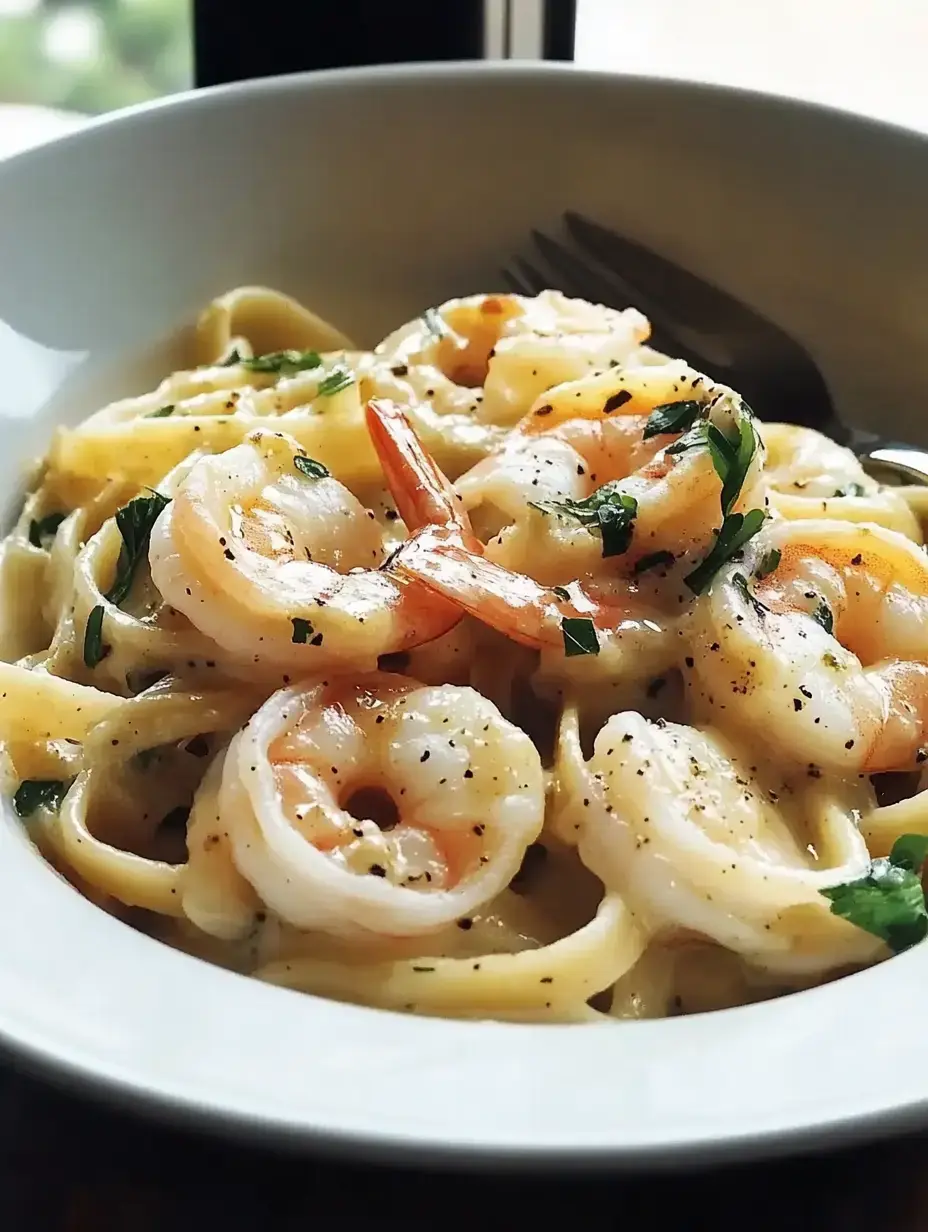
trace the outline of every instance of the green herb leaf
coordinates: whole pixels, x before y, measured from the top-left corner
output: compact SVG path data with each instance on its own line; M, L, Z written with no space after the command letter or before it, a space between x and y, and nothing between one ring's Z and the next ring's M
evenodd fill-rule
M724 520L712 549L698 566L684 578L684 582L694 594L702 594L720 568L735 556L753 536L759 532L765 520L765 512L760 509L754 509L743 515L739 513L727 515Z
M248 358L244 358L234 349L221 366L231 366L238 363L248 371L281 375L293 375L300 372L317 368L322 365L322 356L316 351L282 350Z
M777 548L773 548L764 553L754 571L754 576L758 581L768 576L778 568L781 560L781 550Z
M104 614L104 609L102 605L97 605L92 610L88 618L86 626L83 647L83 657L85 664L88 668L94 668L105 658L107 651L103 646L102 633Z
M19 817L26 818L43 806L54 810L58 809L68 789L68 784L62 781L48 780L24 780L19 786L13 798L14 807Z
M243 358L237 348L233 347L225 358L216 365L225 367L234 366L243 362Z
M28 534L30 543L34 546L40 548L45 546L43 540L47 538L54 538L59 527L67 515L63 513L53 513L41 519L31 521Z
M585 618L571 618L567 617L560 622L564 641L565 657L573 657L583 655L598 655L600 651L597 635L592 620Z
M822 890L822 895L830 901L832 913L885 941L894 952L898 953L922 941L928 933L928 917L921 880L920 870L928 853L928 838L922 835L906 834L896 840L889 857L873 860L868 873L858 880Z
M168 417L172 415L176 408L176 404L167 404L148 413L144 418L155 418L153 419Z
M735 433L729 436L712 423L707 426L707 439L715 470L722 482L721 505L723 516L729 515L741 492L749 468L757 448L757 436L750 416L746 413L738 424Z
M707 422L704 420L699 422L690 430L666 448L665 453L669 456L674 456L693 449L707 446Z
M431 307L426 309L422 315L422 319L427 328L432 335L438 338L443 337L447 331L444 323L438 312Z
M566 588L559 586L553 586L549 589L559 598L565 601L570 601L570 596L569 592Z
M322 464L304 455L298 455L294 457L294 464L295 468L308 478L317 479L329 477L330 473L328 469Z
M763 617L767 615L770 609L757 598L750 589L747 579L742 573L735 573L732 579L733 583L747 603L751 605L758 616Z
M865 487L859 483L855 482L843 487L835 490L832 497L861 497L865 495Z
M638 506L637 500L633 497L620 492L615 481L605 485L583 500L566 498L562 501L531 503L532 507L546 514L574 518L589 531L602 537L604 558L620 555L627 551L631 543Z
M355 378L353 373L343 367L336 367L319 383L317 394L324 397L332 396L354 384Z
M833 614L827 604L822 600L818 604L811 614L813 619L822 626L826 633L833 634L834 624Z
M648 439L658 435L682 433L692 427L696 420L704 412L704 404L694 400L682 400L657 406L648 417L643 432L643 438Z
M117 512L115 518L123 541L117 565L116 575L112 586L105 597L117 607L127 596L131 588L135 572L141 560L147 555L151 531L157 519L170 502L168 498L154 491L151 496L135 498Z
M293 629L291 641L296 644L305 644L314 632L312 624L307 620L303 618L291 618Z
M928 853L928 836L917 834L903 834L894 842L889 859L898 867L914 872L920 872Z
M675 558L674 554L667 550L661 550L641 557L635 563L633 571L636 576L660 567L673 565Z

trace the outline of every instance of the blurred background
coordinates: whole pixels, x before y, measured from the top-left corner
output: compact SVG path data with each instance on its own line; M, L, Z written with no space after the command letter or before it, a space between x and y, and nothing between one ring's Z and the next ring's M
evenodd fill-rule
M707 80L793 95L860 111L883 119L928 129L928 83L922 67L928 40L928 0L575 0L484 0L487 18L506 7L524 33L511 39L510 56L532 55L532 26L541 23L541 9L569 14L575 9L575 61L582 66ZM86 117L188 88L194 81L192 0L0 0L0 156L73 127ZM287 49L288 42L274 42L268 23L249 31L247 13L262 14L264 6L240 0L198 0L202 22L222 22L232 37L245 38L245 64L252 64L256 43ZM305 22L326 21L325 0L292 1ZM455 21L456 0L445 0L443 23ZM390 0L364 0L380 18ZM344 0L331 0L331 16L344 9ZM488 46L485 54L502 54Z
M88 115L97 114L187 88L192 81L193 67L190 0L0 0L0 104L37 105Z

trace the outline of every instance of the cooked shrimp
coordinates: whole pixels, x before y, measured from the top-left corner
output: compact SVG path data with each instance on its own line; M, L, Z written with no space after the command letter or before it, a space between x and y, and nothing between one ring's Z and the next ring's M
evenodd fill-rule
M292 687L274 694L232 742L224 766L218 806L223 833L228 832L235 863L266 905L295 927L344 934L370 932L400 936L425 934L462 919L500 893L519 869L526 850L540 832L544 814L544 779L539 756L528 737L501 717L493 705L468 687L422 685L407 678L378 673L348 681Z
M672 623L653 599L654 580L617 578L571 582L568 586L544 587L530 577L485 558L480 544L458 518L447 517L445 502L431 497L441 481L440 473L420 445L407 419L392 404L370 403L367 422L399 510L408 527L416 532L392 556L386 570L442 597L513 640L542 652L542 673L600 679L605 672L637 678L654 675L672 662L676 652L665 632Z
M827 971L848 964L871 961L886 951L881 941L833 914L820 891L867 874L870 857L855 820L873 801L867 782L793 779L745 762L718 733L647 720L629 711L613 716L596 737L582 801L574 801L581 859L612 890L619 891L652 928L685 929L709 937L763 967L797 973Z
M281 433L255 432L234 449L196 462L151 533L150 560L153 580L164 599L248 671L312 671L334 663L366 670L376 667L378 655L398 652L436 637L453 627L460 613L451 605L378 569L383 561L383 533L371 511L364 508L344 485L303 455L297 443ZM432 494L428 509L432 518L457 517L450 499L441 488Z
M847 774L911 769L925 760L928 741L928 556L904 536L881 527L842 522L782 521L770 523L748 546L744 560L723 568L694 612L691 683L695 703L720 726L754 733L759 741L819 774L821 769Z
M396 331L377 347L368 371L375 393L404 405L430 405L438 414L475 413L483 424L514 424L545 389L611 364L643 360L640 347L651 331L646 318L634 308L620 311L568 298L554 290L532 298L513 295L478 295L449 301Z
M920 544L923 538L918 520L903 495L893 488L882 486L866 473L854 453L814 430L783 423L764 423L761 430L767 450L766 471L771 507L782 516L793 519L822 518L874 523L896 530Z
M468 511L480 510L479 527L494 533L485 550L488 557L552 585L582 574L603 573L601 542L578 522L576 505L608 490L632 499L637 505L633 548L621 562L609 560L608 571L634 564L637 557L663 551L678 555L710 545L713 531L720 525L719 480L704 436L709 424L735 439L743 426L755 443L735 511L763 504L761 476L764 454L749 411L738 396L679 363L598 373L547 392L500 449L457 480L455 487ZM682 420L693 426L692 447L675 446L680 433L645 435L650 413L674 405L690 412Z

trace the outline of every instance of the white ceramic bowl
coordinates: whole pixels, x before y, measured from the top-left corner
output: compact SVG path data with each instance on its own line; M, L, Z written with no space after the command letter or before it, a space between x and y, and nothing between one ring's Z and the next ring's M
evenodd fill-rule
M559 67L473 65L364 71L257 82L181 97L92 124L82 132L0 164L0 465L10 512L22 460L45 447L55 421L85 414L98 398L142 387L152 346L219 292L242 282L279 285L369 343L436 300L498 285L497 268L533 226L551 226L565 206L578 209L641 239L741 296L804 339L828 376L842 411L861 424L926 442L928 257L920 244L928 185L928 143L921 137L824 110L718 88L588 74ZM98 912L45 867L10 811L0 822L0 1038L22 1058L142 1107L232 1131L394 1156L637 1164L774 1151L923 1120L928 1109L920 1030L928 1011L928 949L923 946L862 975L773 1003L689 1018L588 1028L451 1022L347 1007L249 981L171 951Z

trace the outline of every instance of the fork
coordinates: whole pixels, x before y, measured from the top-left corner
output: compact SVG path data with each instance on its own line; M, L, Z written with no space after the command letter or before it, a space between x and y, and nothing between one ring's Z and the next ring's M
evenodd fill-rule
M502 273L510 290L533 297L547 288L616 308L636 306L651 320L652 332L650 344L738 391L761 417L783 418L826 434L854 451L864 466L878 478L899 483L928 482L928 451L853 428L839 417L823 376L805 349L788 333L740 301L638 243L629 240L573 212L566 212L563 219L568 241L558 241L534 229L530 234L535 247L534 263L515 255Z

